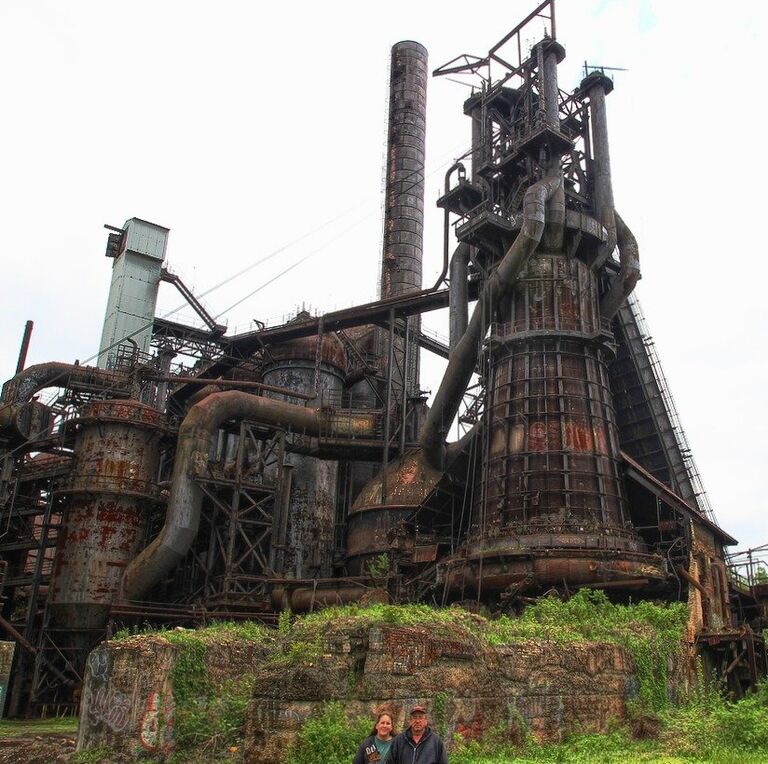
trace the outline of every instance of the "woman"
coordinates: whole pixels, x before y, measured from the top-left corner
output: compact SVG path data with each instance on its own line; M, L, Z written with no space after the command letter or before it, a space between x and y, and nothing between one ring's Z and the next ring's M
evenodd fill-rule
M388 761L389 751L394 737L393 722L391 714L387 712L382 712L378 715L371 735L363 741L354 759L353 764L384 764Z

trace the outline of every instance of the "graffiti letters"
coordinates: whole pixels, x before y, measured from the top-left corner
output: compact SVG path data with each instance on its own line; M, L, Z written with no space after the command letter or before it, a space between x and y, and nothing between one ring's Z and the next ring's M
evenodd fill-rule
M146 710L140 725L140 743L147 751L154 752L158 751L167 752L173 747L172 740L172 733L174 721L175 707L173 697L170 693L163 696L157 692L151 692L148 697Z
M88 669L93 680L103 684L107 681L110 671L110 656L107 650L103 649L99 649L92 651L88 658Z
M108 726L115 732L121 732L126 726L130 717L130 698L126 694L108 687L99 687L93 694L92 699L88 707L88 713L94 723L102 722Z

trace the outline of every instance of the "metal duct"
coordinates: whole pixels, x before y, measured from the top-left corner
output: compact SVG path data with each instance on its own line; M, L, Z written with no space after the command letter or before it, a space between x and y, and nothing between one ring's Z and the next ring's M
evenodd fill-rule
M490 324L492 311L509 292L529 258L535 250L541 240L545 225L545 208L562 186L562 180L558 173L558 177L547 177L531 186L526 192L523 202L523 222L518 236L486 283L465 333L456 345L421 432L420 443L428 463L439 468L444 458L445 437L458 410L465 391L476 366L481 342Z
M191 408L179 428L177 449L172 479L172 486L164 525L157 538L128 565L123 578L122 588L124 597L129 600L138 599L161 580L187 553L197 533L203 494L194 477L207 465L213 436L222 423L232 419L246 419L315 436L324 435L374 437L375 433L371 417L348 414L335 414L326 410L305 408L297 405L236 391L212 394Z
M449 304L449 347L453 348L458 342L466 330L468 321L468 264L470 248L467 244L462 243L456 249L450 261Z
M75 385L87 385L90 391L109 391L113 396L125 392L128 396L129 382L125 375L93 367L54 362L50 362L29 367L8 380L3 386L1 400L7 403L20 403L28 401L37 392L47 387L71 387Z
M618 213L614 211L618 246L620 259L620 270L607 293L602 299L600 305L601 314L605 318L610 319L614 316L633 290L641 276L639 260L639 248L635 237Z
M28 402L9 404L0 404L0 437L15 441L20 440L25 441L42 439L50 433L52 422L52 413L50 408L37 401L28 401Z

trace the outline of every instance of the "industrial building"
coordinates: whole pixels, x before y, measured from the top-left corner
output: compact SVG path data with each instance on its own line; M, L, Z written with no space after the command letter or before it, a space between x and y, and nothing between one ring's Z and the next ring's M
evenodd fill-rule
M483 56L461 55L434 70L434 75L473 75L477 87L463 103L471 147L448 171L438 205L444 212L444 263L437 283L424 287L422 277L427 51L416 41L392 47L384 224L378 301L316 316L302 310L286 324L229 336L178 277L164 267L169 229L135 217L109 231L106 252L114 264L97 366L52 362L25 368L26 333L16 375L3 385L0 409L0 591L0 633L17 645L6 713L76 709L87 652L120 624L199 624L215 619L274 619L283 608L302 613L325 605L382 598L518 610L532 597L597 586L619 600L642 597L690 602L692 639L738 693L768 669L763 638L768 588L755 573L760 551L730 561L726 549L737 542L715 522L633 288L640 277L639 245L613 200L606 103L614 85L604 69L586 69L579 87L568 94L558 86L558 66L566 52L557 37L554 0L546 0ZM157 291L162 280L175 286L205 323L203 330L156 316ZM422 389L419 360L422 350L447 358L448 368L430 405ZM448 346L422 332L420 316L447 306L451 326ZM548 32L528 50L523 35L544 18ZM464 435L447 441L456 421Z

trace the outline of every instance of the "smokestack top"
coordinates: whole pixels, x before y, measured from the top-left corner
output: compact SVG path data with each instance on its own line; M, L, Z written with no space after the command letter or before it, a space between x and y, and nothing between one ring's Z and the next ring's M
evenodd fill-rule
M426 48L420 43L416 41L410 40L403 40L396 43L392 47L393 52L397 49L404 48L411 49L417 51L425 57L429 56Z

